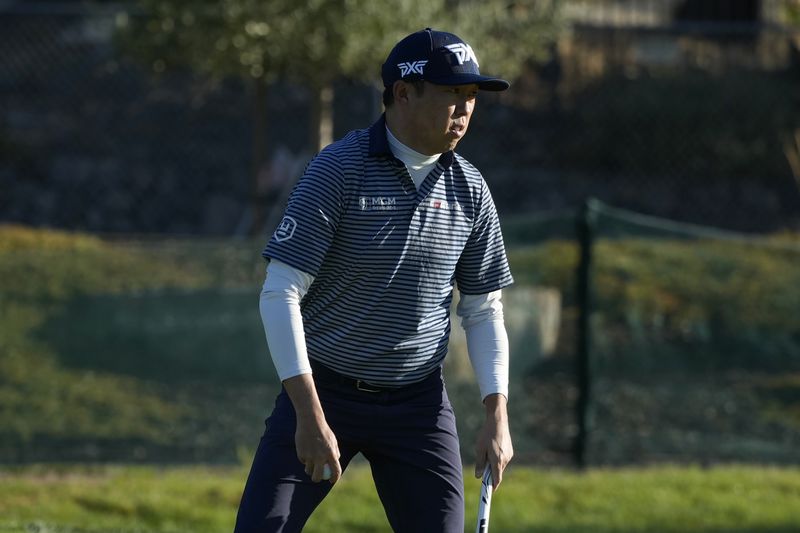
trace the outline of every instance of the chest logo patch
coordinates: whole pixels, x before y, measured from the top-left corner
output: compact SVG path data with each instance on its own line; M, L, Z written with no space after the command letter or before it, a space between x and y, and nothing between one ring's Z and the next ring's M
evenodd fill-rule
M455 202L448 202L447 200L435 199L426 199L425 201L421 202L419 208L425 210L423 209L446 210L448 211L453 210L460 210L460 205Z
M363 196L359 198L359 206L361 211L392 211L397 209L396 198L392 197L379 197L381 196L369 197Z

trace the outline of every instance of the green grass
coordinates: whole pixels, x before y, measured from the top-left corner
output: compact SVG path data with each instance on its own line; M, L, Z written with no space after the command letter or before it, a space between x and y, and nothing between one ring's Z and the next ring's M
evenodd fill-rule
M800 469L727 466L709 468L664 466L638 469L592 470L584 474L566 470L540 470L524 467L511 467L504 483L493 499L491 531L509 533L709 532L748 532L789 533L800 528ZM225 532L231 529L247 469L240 467L173 467L167 468L116 466L68 467L36 466L0 471L0 532L27 532ZM304 531L311 533L349 533L386 532L390 531L365 464L354 464L312 518ZM466 531L473 531L477 505L478 481L470 477L466 483Z
M275 383L257 312L258 279L263 279L263 261L259 255L261 243L205 240L112 241L85 234L0 225L0 462L89 458L95 448L105 460L174 460L179 457L212 461L234 461L236 447L257 440ZM179 449L184 442L192 442L194 450Z

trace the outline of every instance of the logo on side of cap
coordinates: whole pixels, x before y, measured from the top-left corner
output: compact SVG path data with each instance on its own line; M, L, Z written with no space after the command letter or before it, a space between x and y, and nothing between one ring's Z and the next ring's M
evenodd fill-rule
M445 45L446 48L455 54L458 64L461 65L468 61L474 62L476 66L479 66L477 59L471 46L465 43L454 43L456 44Z
M427 64L428 60L417 60L419 61L406 62L402 62L397 65L401 72L401 77L404 77L410 74L416 74L423 75L423 67Z

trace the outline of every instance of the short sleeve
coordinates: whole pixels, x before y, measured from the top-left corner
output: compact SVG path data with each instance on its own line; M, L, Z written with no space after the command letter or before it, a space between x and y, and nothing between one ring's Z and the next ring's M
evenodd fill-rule
M310 162L291 194L283 216L262 254L266 258L279 260L312 276L316 276L333 240L343 207L343 174L335 153L323 151Z
M480 207L473 223L473 228L457 265L455 275L459 290L465 294L484 294L501 289L513 283L513 280L508 263L498 216L491 194L485 181L481 180L482 184L480 199Z

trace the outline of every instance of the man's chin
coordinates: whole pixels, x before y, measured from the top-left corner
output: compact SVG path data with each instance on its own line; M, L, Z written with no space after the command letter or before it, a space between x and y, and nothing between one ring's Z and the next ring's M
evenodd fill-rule
M447 151L454 150L457 145L459 142L463 137L464 136L458 136L448 135L448 138L446 143L444 151Z

